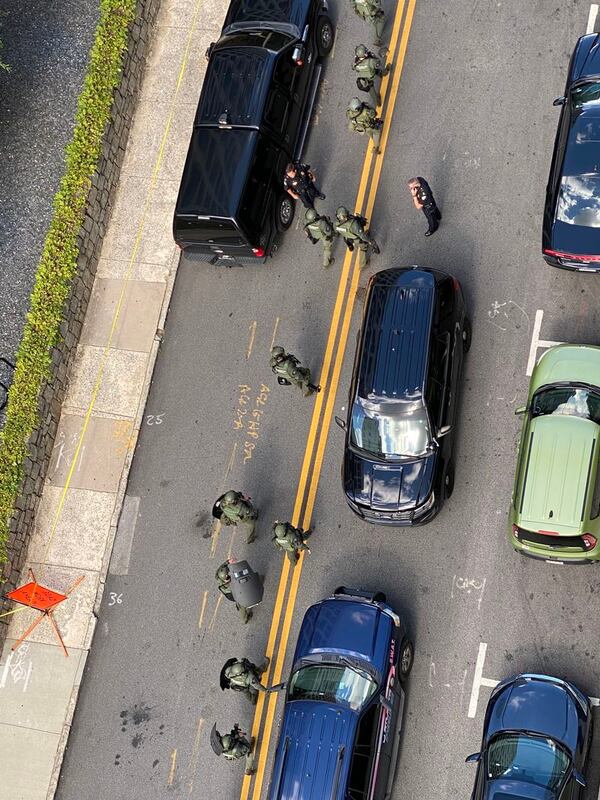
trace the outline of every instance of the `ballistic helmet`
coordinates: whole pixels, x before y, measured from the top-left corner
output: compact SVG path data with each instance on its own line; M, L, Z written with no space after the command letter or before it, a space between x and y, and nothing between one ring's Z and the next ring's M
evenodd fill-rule
M344 222L348 220L350 213L346 207L341 206L336 209L336 217L340 222Z
M238 496L237 492L231 490L227 492L226 492L223 497L223 501L227 503L233 503L237 501L238 497Z
M348 111L356 112L355 115L357 115L360 111L362 105L361 101L357 98L355 96L350 102L348 107Z
M285 352L284 348L280 346L274 346L271 350L271 355L272 357L276 357L284 354Z
M313 208L308 208L305 213L305 219L307 223L311 223L315 221L316 220L318 216L317 211Z
M358 58L364 58L367 54L367 49L365 45L363 44L359 44L355 49L355 56Z

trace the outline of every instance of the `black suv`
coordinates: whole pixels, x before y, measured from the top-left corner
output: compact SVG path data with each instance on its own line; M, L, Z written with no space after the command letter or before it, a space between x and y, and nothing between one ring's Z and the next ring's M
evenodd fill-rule
M390 268L377 273L370 279L355 361L346 422L336 416L336 422L347 431L341 479L347 500L353 511L366 521L387 525L406 526L427 523L437 514L445 498L451 495L454 483L453 443L459 383L464 355L470 347L471 327L467 317L460 282L446 273L424 268Z
M232 0L219 40L208 49L209 61L181 182L173 223L175 241L182 248L191 248L201 259L214 263L225 263L265 261L275 248L276 234L289 228L294 216L294 200L282 189L286 164L301 155L318 87L321 70L321 59L332 49L334 32L325 0Z

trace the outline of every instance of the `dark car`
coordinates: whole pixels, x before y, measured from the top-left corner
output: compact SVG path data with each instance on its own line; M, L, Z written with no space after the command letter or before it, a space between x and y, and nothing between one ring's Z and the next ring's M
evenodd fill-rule
M277 233L288 229L294 216L294 202L282 187L286 164L301 156L321 73L321 60L333 46L333 27L327 12L326 0L232 0L219 40L208 49L209 61L196 116L175 210L173 228L175 241L181 248L192 249L198 258L214 263L261 262L274 251Z
M401 620L386 603L384 595L340 587L333 596L310 607L304 617L295 652L268 796L270 800L302 800L310 798L333 800L387 800L390 796L399 746L405 698L403 683L412 666L414 649Z
M587 783L583 775L592 735L591 706L588 698L575 686L567 681L545 675L521 674L498 685L493 691L486 711L481 752L470 755L465 761L479 764L471 800L576 800Z
M342 481L347 500L353 511L366 521L387 525L406 526L428 522L437 514L445 498L451 495L454 484L453 454L456 411L463 357L470 347L471 327L466 314L462 291L458 280L442 272L431 269L414 267L388 269L375 274L369 282L361 330L359 335L350 394L347 422L336 417L336 422L347 431L342 472Z
M554 105L562 106L546 193L543 227L543 257L551 266L580 271L600 271L600 34L589 34L579 39L571 58L564 95L554 101Z

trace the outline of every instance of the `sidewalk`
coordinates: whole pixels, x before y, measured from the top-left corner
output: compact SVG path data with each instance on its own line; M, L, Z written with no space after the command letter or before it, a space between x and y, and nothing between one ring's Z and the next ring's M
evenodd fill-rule
M31 609L13 615L0 663L0 800L46 800L54 796L84 668L92 640L131 463L179 259L171 234L172 215L205 67L204 52L218 35L226 5L218 0L201 7L197 0L163 0L121 175L121 179L63 409L51 463L29 551L27 567L32 567L39 582L61 592L80 576L86 576L70 598L59 607L55 616L70 655L66 659L47 620L37 627L31 637L14 653L10 648L36 617Z

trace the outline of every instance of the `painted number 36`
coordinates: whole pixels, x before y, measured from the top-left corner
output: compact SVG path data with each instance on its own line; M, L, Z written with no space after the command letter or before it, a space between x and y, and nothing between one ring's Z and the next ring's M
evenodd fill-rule
M122 604L123 600L123 595L121 593L109 592L109 601L107 605L112 606L116 604Z

